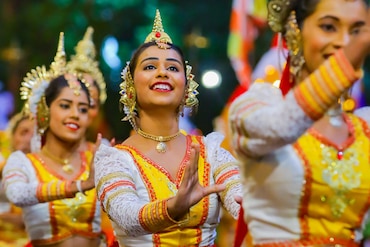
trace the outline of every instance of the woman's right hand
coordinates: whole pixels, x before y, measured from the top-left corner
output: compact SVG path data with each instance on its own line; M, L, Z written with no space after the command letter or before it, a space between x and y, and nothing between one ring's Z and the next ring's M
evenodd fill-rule
M102 137L103 136L99 133L97 136L97 137L93 150L93 156L91 162L89 176L87 180L82 182L82 188L84 191L87 190L93 189L95 186L95 173L94 158L95 154L101 143Z
M195 144L192 144L191 149L191 153L190 158L186 166L185 173L176 195L168 200L168 212L171 217L176 220L188 213L190 208L197 203L202 199L207 196L213 193L217 193L222 191L225 189L225 185L215 184L207 187L203 187L199 182L198 171L199 145Z

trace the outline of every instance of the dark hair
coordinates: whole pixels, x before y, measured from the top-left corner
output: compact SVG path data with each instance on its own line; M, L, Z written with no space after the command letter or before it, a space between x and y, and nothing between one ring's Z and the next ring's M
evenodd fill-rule
M301 27L304 20L309 16L315 11L316 7L320 1L321 0L298 0L300 1L296 1L295 5L296 5L294 9L296 10L296 14L298 25ZM369 0L363 0L368 7L369 4Z
M303 21L309 16L314 13L318 4L321 1L319 0L295 0L297 1L292 1L291 6L290 5L291 10L286 13L288 14L291 12L290 11L295 10L296 14L297 22L300 27L302 27ZM366 6L369 6L369 0L362 0L365 2ZM286 20L285 18L284 23Z
M58 97L64 87L69 87L68 81L65 79L64 75L62 75L58 77L52 80L51 80L49 85L45 91L45 100L48 107L50 107L51 103ZM91 102L90 95L89 91L85 84L79 80L78 81L81 86L82 90L86 93L88 100L89 106Z
M136 68L138 60L138 58L142 53L145 50L149 47L153 46L157 46L157 42L153 41L151 42L144 43L137 48L133 54L130 61L129 68L130 71L132 76L133 76L134 69ZM172 49L178 52L180 55L184 68L185 74L186 72L186 63L184 59L184 55L180 47L177 46L173 44L168 43L169 48L166 49Z
M11 120L15 120L14 124L10 130L10 133L13 134L14 134L21 122L24 122L22 121L30 119L30 115L28 114L18 113L18 114L13 116Z

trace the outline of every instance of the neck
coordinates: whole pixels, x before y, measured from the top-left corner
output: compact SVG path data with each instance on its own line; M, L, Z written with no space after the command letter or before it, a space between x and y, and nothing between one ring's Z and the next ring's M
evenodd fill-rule
M138 122L138 127L142 130L153 135L162 136L168 136L177 133L179 130L179 124L178 119L172 116L173 117L153 118L152 116L144 115L145 116L140 116L140 118Z
M325 116L326 115L329 121L330 125L331 125L334 127L341 127L344 123L343 114L340 103L333 106L326 112Z
M50 151L55 155L61 157L71 156L73 153L77 152L80 145L80 142L67 142L55 137L54 135L47 135L45 139L46 139L45 143L42 148L45 148Z

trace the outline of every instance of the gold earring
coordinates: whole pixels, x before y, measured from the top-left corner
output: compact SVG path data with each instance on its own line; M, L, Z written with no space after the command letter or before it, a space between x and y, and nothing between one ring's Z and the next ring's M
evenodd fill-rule
M342 110L345 112L349 113L353 113L356 107L356 103L355 99L351 96L351 92L352 91L348 90L340 97L339 103L340 102Z
M121 77L123 80L120 85L120 92L119 92L121 96L119 101L122 105L123 106L123 110L126 115L122 120L123 121L129 121L135 131L137 129L136 120L136 92L134 86L134 82L132 76L130 72L129 63L127 63L127 64L123 71L122 72Z
M199 101L196 96L200 93L197 90L197 89L199 85L196 81L192 80L194 79L194 75L191 73L192 67L191 65L187 64L186 65L186 73L187 83L187 87L185 95L185 101L184 106L190 108L191 108L191 113L196 113L198 108L199 102Z
M47 107L45 96L42 96L42 97L38 104L37 105L37 121L38 131L40 135L43 135L49 126L49 121L50 113L48 105Z
M302 39L300 30L297 22L296 15L295 11L291 11L287 21L286 23L285 30L286 28L285 37L290 57L290 73L295 77L297 76L302 67L305 62L302 52Z
M272 30L272 31L277 32L283 32L284 28L284 24L285 20L289 13L290 9L291 1L289 0L272 0L268 2L268 14L267 21L268 19L268 24Z

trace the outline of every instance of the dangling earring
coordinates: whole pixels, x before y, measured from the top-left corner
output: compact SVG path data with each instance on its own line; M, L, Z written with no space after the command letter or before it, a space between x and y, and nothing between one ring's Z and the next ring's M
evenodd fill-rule
M351 113L355 110L356 106L356 102L352 96L351 97L351 92L352 91L348 90L340 97L340 101L341 107L344 112Z
M37 105L37 119L38 133L41 135L43 135L49 126L49 121L50 113L48 105L47 107L45 96L42 96L42 97L38 104Z
M137 130L136 117L136 91L134 86L134 82L131 73L130 74L129 61L126 66L122 72L121 77L123 80L120 85L120 92L119 92L121 96L119 101L123 106L123 110L126 115L122 120L123 121L129 121L132 126L134 130Z
M286 41L289 52L290 60L290 74L295 78L297 77L302 67L305 62L302 52L302 39L300 30L297 22L296 15L295 11L291 11L286 23L285 30L286 28L285 37Z
M186 73L187 83L187 87L185 95L184 104L185 107L191 108L191 110L190 114L192 114L196 113L198 109L199 101L196 96L200 93L195 89L197 89L199 85L196 81L192 80L194 79L194 75L191 73L192 67L191 65L187 64L186 65Z
M200 93L196 90L199 85L198 83L193 80L195 75L191 74L192 66L188 64L187 60L186 63L186 80L187 80L184 97L181 104L180 105L178 110L179 116L183 117L184 115L184 107L191 108L190 112L190 116L191 115L197 112L197 110L199 102L197 98L195 97Z

